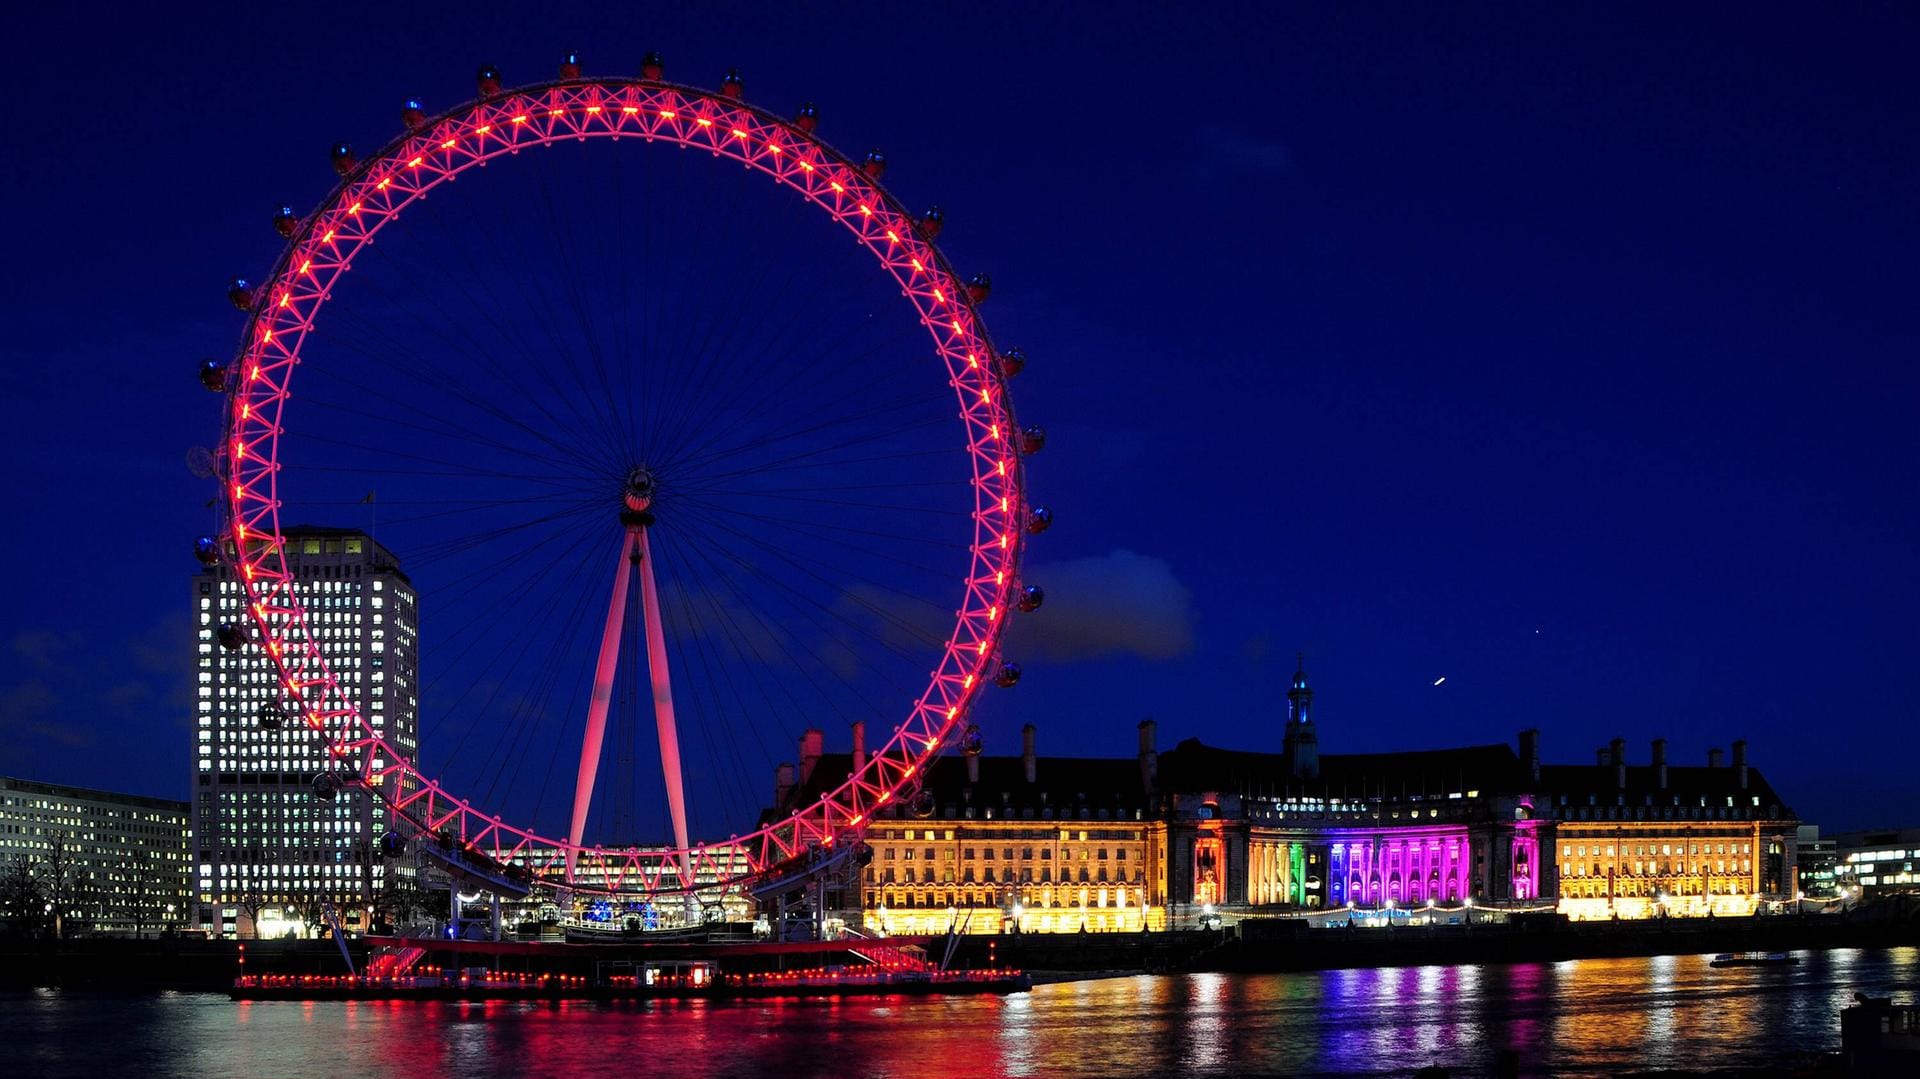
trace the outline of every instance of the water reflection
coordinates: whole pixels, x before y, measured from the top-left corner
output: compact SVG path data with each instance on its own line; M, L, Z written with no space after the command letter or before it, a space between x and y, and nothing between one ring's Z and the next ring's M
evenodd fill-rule
M235 1004L210 996L105 997L46 992L0 996L0 1019L15 1074L231 1076L340 1073L373 1079L443 1073L474 1077L598 1071L614 1060L657 1073L703 1077L911 1076L915 1079L1017 1075L1069 1076L1403 1074L1435 1062L1464 1075L1487 1074L1501 1051L1516 1053L1525 1074L1777 1063L1837 1048L1837 1012L1857 989L1912 999L1904 990L1920 972L1920 952L1901 950L1804 953L1799 967L1711 969L1705 955L1495 966L1429 967L1258 976L1205 974L1049 985L1011 998L782 1000L731 1004Z

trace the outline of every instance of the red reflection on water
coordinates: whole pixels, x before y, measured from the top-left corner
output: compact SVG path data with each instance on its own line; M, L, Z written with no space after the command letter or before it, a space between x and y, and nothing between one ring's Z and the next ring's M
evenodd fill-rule
M909 1076L920 1079L1044 1076L1247 1075L1354 1071L1401 1074L1435 1063L1467 1073L1488 1073L1503 1050L1517 1054L1524 1074L1609 1071L1627 1067L1726 1067L1789 1062L1794 1054L1837 1050L1837 1011L1857 989L1910 1001L1920 958L1912 948L1883 952L1806 953L1800 967L1711 970L1704 956L1285 974L1145 977L1045 986L1009 997L859 997L738 1002L498 1003L233 1004L217 996L89 997L63 993L0 999L11 1073L40 1076L190 1074L199 1079L268 1075L352 1075L359 1079L455 1074L464 1078L605 1072L610 1066L687 1077Z

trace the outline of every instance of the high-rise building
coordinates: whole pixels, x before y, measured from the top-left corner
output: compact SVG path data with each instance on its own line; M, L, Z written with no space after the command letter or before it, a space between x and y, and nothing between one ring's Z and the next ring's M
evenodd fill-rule
M1839 861L1836 842L1833 837L1821 837L1819 825L1801 824L1797 831L1797 851L1796 862L1799 880L1799 898L1821 902L1840 898Z
M177 926L187 918L189 903L188 803L7 777L0 777L0 872L26 871L39 886L50 908L47 914L59 913L62 935L81 933L146 934Z
M364 927L387 870L378 841L396 823L381 798L355 787L328 791L323 775L334 771L323 741L285 697L266 653L255 643L231 650L219 641L221 625L248 626L243 590L224 559L192 577L196 686L192 796L197 924L217 935L276 936L311 925L317 901L331 901L348 928ZM341 687L376 728L410 757L418 752L417 593L392 554L362 531L298 526L283 530L286 560L311 633Z
M1920 892L1920 828L1909 827L1837 834L1832 839L1836 864L1836 888L1855 898L1875 898L1893 894Z

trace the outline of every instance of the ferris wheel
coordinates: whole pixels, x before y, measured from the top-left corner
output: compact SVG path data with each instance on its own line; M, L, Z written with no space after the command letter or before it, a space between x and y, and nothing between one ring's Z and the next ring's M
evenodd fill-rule
M980 752L971 709L989 682L1011 687L1021 673L999 648L1007 624L1045 598L1019 575L1024 539L1050 525L1050 511L1027 502L1022 459L1044 445L1043 431L1017 422L1008 385L1026 361L991 341L980 315L990 280L958 273L936 246L942 211L909 212L882 184L885 156L847 157L820 140L812 104L786 119L746 101L736 72L716 94L665 81L659 56L648 55L638 78L589 78L570 55L554 81L513 89L483 67L476 99L436 114L407 101L403 133L370 155L333 147L338 184L313 212L274 215L285 246L261 284L234 281L228 296L248 317L234 358L205 365L202 381L225 396L220 549L246 599L251 625L223 628L223 645L263 649L279 681L274 709L335 762L327 780L380 799L413 826L547 882L576 887L582 858L601 868L597 888L657 898L742 884L857 842L871 820L917 800L929 761L949 746ZM419 592L419 752L366 710L324 649L322 601L298 587L288 535L300 523L361 520ZM769 765L800 732L836 724L876 734L843 772L766 814Z

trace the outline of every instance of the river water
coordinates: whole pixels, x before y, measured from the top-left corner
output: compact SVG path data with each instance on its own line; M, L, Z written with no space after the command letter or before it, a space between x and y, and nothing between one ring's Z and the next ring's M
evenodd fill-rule
M1050 985L1004 998L902 998L643 1004L233 1003L214 995L111 996L53 991L0 996L0 1053L9 1074L22 1076L357 1077L616 1075L715 1077L899 1077L1090 1076L1403 1075L1433 1063L1462 1075L1491 1074L1498 1053L1513 1051L1528 1075L1602 1074L1628 1068L1715 1068L1783 1063L1838 1048L1838 1011L1858 989L1910 1002L1920 981L1920 950L1802 952L1799 967L1711 969L1706 956L1587 960L1534 964L1347 970L1293 974L1147 976Z

